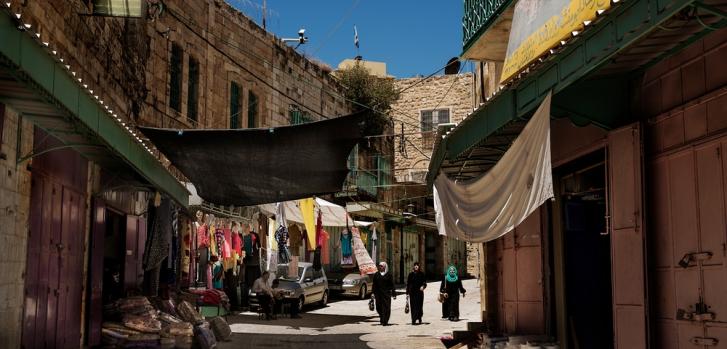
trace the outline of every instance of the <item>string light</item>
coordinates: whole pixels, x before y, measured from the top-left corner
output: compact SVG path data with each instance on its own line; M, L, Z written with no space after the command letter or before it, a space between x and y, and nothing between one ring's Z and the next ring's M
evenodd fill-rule
M105 104L103 100L96 94L94 94L94 90L89 88L89 84L83 83L83 78L79 77L77 79L80 85L88 91L89 95L94 97L105 109L108 112L109 116L115 118L117 122L129 132L149 154L155 157L157 161L162 162L159 158L155 156L150 147L140 137L140 133L138 134L124 122L122 120L117 113L113 111L109 105ZM70 64L65 64L65 59L61 57L58 57L58 59L65 69L69 71L74 78L78 75L76 71L72 71ZM47 48L50 48L50 41L40 41L41 35L39 32L31 33L34 37L38 39L38 43ZM17 27L21 31L29 31L32 27L31 23L23 23ZM59 56L58 50L56 49L49 50L48 52L55 56ZM8 1L3 2L7 8L11 7L12 3ZM23 15L20 13L14 13L15 17L19 20Z

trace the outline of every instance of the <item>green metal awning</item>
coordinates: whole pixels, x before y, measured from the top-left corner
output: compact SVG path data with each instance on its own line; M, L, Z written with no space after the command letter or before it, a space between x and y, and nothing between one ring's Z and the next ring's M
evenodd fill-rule
M0 101L21 113L22 117L29 120L63 143L66 148L73 148L85 157L113 173L140 180L167 194L180 205L187 207L189 192L153 155L149 153L118 123L76 81L70 72L56 60L43 44L35 40L29 33L18 29L22 24L17 22L6 12L0 10Z
M655 0L632 0L620 3L603 14L582 33L529 69L519 78L498 93L457 126L438 134L426 181L430 186L440 171L451 177L462 179L473 178L486 171L496 163L519 133L524 124L548 92L553 90L552 117L569 117L577 125L593 124L608 130L635 121L630 114L631 81L646 69L717 29L725 27L727 21L724 17L725 1ZM693 13L697 12L696 20L683 21L686 12Z

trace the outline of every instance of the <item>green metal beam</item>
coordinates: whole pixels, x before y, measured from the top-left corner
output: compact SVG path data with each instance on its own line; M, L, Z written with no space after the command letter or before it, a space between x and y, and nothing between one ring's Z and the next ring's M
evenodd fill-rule
M540 67L517 84L502 91L460 124L438 145L445 150L434 149L434 153L441 152L445 153L447 159L455 159L472 147L478 144L499 129L510 122L527 119L549 91L554 92L554 102L561 100L559 93L564 92L564 97L579 94L580 98L587 97L585 93L565 90L606 64L617 54L655 29L670 17L691 4L693 0L634 0L622 3L606 14L561 51L552 56ZM615 77L612 81L583 82L583 87L592 88L600 84L611 86L610 90L590 96L590 103L597 102L603 105L607 105L619 96L623 97L624 81ZM580 114L588 115L592 122L606 129L616 127L625 122L627 115L609 110L598 115L592 115L592 107L589 112ZM429 169L430 177L435 176L446 157L437 158L433 157ZM574 106L572 102L559 102L560 106L580 108L585 104L577 100Z
M19 30L9 15L0 12L0 62L7 66L7 72L46 103L56 108L60 119L64 118L85 129L96 138L89 141L98 141L162 192L166 193L181 205L187 207L189 192L155 157L150 154L99 106L91 96L77 84L69 72L58 62L37 42L29 35Z

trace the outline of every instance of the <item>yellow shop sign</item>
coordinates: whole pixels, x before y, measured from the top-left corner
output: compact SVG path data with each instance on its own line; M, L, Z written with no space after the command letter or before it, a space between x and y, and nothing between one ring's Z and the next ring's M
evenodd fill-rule
M597 10L607 10L611 5L610 0L520 0L516 5L501 79L501 83L509 80L548 50L558 45L561 40L570 36L572 32L582 30L584 22L593 20L597 15Z

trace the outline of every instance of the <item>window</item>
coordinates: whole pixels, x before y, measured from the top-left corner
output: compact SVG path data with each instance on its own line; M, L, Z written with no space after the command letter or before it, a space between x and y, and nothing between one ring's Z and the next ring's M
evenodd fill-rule
M314 121L313 120L310 115L306 112L302 111L295 105L291 105L289 110L290 124L294 125L306 123Z
M230 93L230 129L236 129L241 127L240 118L240 113L242 108L241 103L241 94L242 90L240 86L235 82L231 82Z
M378 181L378 185L384 189L388 189L387 185L390 185L391 173L391 168L389 160L383 155L376 155L377 160L377 164L378 174L377 173Z
M189 59L188 76L187 115L188 119L196 121L197 120L198 106L199 72L199 64L197 60L191 57Z
M247 128L256 128L257 123L258 105L258 99L256 95L251 91L249 91L248 96L248 123Z
M174 44L172 46L172 51L170 61L170 97L169 102L171 108L179 112L181 111L181 95L183 71L183 51L180 45Z
M420 112L421 116L421 132L427 132L436 131L437 125L442 124L449 123L450 119L450 113L449 109L436 109L434 110L424 110Z

